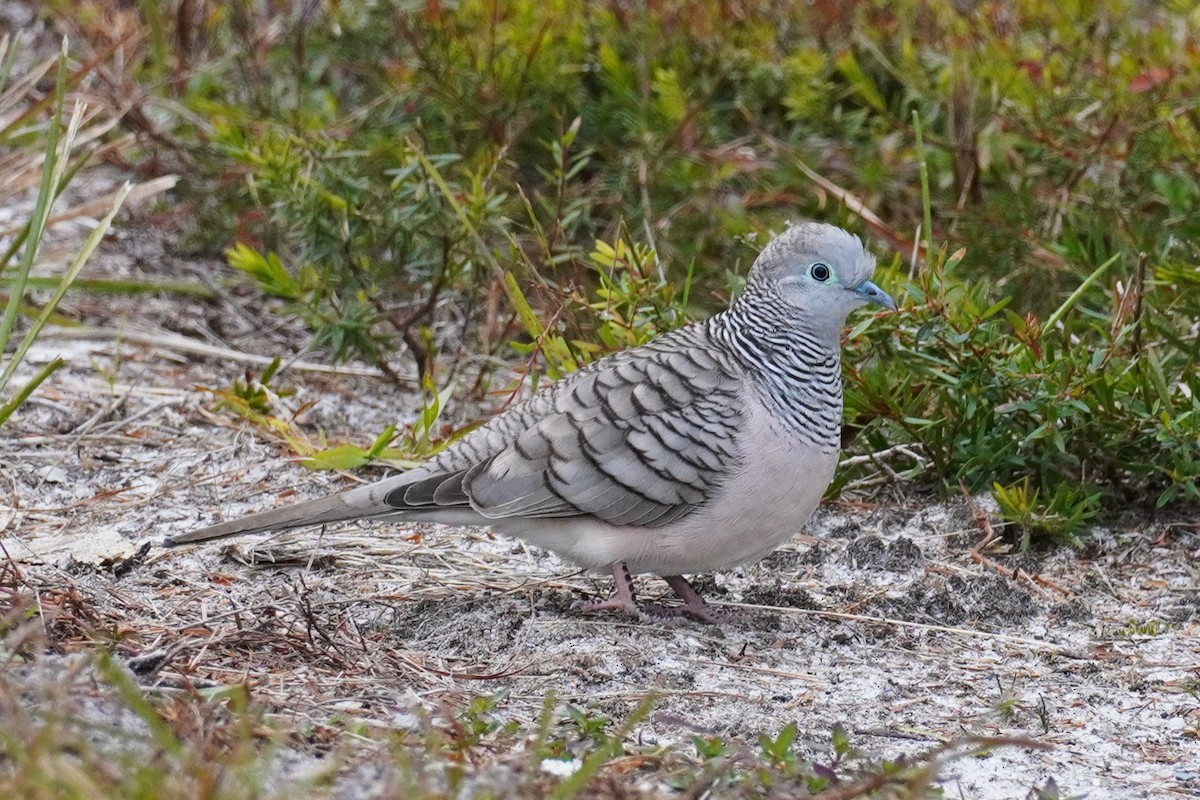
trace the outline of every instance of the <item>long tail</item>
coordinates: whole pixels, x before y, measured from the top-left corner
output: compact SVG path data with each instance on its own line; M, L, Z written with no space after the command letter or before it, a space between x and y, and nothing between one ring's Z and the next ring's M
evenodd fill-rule
M254 514L198 529L165 539L163 545L167 547L240 535L288 529L354 519L384 516L397 513L397 509L384 502L386 495L394 488L406 482L406 475L400 475L389 479L318 499Z

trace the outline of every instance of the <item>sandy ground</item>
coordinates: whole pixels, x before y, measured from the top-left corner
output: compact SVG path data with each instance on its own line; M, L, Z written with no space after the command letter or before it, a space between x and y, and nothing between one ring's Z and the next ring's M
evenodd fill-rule
M477 530L407 525L347 526L167 551L155 545L163 536L233 515L349 486L349 477L297 467L275 440L215 406L205 387L225 387L261 357L295 355L306 342L302 331L267 316L252 292L234 292L219 301L74 295L63 309L88 328L56 330L30 353L26 374L59 353L70 363L5 430L0 451L0 541L48 616L73 596L99 627L121 632L118 651L147 687L246 684L277 712L317 723L338 714L403 728L420 712L503 691L507 713L535 720L546 692L622 718L648 690L661 696L654 714L634 732L640 743L681 742L698 733L748 744L796 720L804 752L823 753L832 724L844 725L858 749L888 757L916 753L963 734L1024 736L1052 746L1044 751L1008 748L954 764L947 797L1017 798L1053 778L1063 792L1098 798L1200 797L1200 533L1192 521L1130 517L1093 532L1088 548L1022 556L975 553L981 529L966 501L942 503L903 494L828 505L798 538L759 564L699 580L707 595L742 612L721 629L677 618L631 620L581 614L579 604L610 587L549 555ZM388 424L409 422L417 410L416 396L359 368L331 374L291 367L280 378L307 404L302 431L365 445ZM106 242L87 274L220 280L228 273L219 262L181 258L172 249L173 229L153 230L143 218ZM46 254L51 263L79 231L66 229ZM647 600L670 594L659 581L638 583Z

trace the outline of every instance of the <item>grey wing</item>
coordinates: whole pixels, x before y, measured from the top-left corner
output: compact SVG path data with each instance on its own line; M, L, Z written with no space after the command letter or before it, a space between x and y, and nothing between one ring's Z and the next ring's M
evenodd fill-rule
M734 371L680 333L637 349L616 355L581 370L473 432L423 469L426 475L391 492L385 502L400 511L469 506L487 519L591 516L618 525L662 526L691 512L711 498L742 461L736 440L742 421L741 385Z

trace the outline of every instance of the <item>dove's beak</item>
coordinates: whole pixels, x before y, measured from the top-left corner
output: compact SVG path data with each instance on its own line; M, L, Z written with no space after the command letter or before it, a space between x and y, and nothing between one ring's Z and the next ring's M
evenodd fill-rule
M861 283L852 289L853 292L862 298L865 302L876 304L892 311L896 311L897 307L896 303L892 297L881 289L869 279Z

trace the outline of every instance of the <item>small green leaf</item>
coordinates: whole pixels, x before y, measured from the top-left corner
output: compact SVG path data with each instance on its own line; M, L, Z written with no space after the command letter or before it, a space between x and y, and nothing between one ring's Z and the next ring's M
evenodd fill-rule
M307 468L317 470L353 470L369 462L372 458L369 452L355 445L345 444L317 452L300 462Z
M249 246L238 242L234 247L226 251L226 257L230 266L251 277L265 294L290 300L299 300L301 296L300 285L285 268L276 254L270 253L265 256Z

